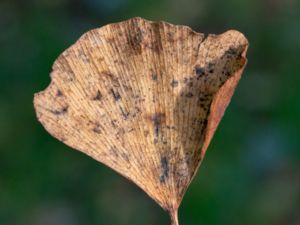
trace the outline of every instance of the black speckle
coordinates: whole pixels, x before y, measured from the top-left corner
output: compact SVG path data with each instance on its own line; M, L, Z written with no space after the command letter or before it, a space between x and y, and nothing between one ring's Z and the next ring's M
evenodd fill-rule
M225 55L236 55L237 54L237 50L234 48L230 47L229 49L225 51Z
M203 121L202 119L200 124L201 128L200 133L203 134L204 134L205 131L207 127L207 119L203 119Z
M171 85L173 88L178 86L178 81L173 79L170 84L171 84Z
M197 78L198 79L204 75L205 75L205 69L204 68L199 66L200 65L196 65L195 67L195 71Z
M154 126L154 130L155 138L157 139L159 135L160 131L161 124L165 119L165 114L161 113L156 113L152 116L151 120L153 121Z
M113 120L112 119L111 124L115 129L117 126L116 124L117 120Z
M152 80L157 81L158 77L157 74L153 73L151 77L152 77Z
M203 125L206 126L207 126L208 120L205 118L203 121Z
M58 97L59 97L63 96L63 92L62 94L61 90L58 89L56 95Z
M128 119L129 113L130 112L126 112L122 107L119 107L123 116L125 120Z
M144 37L143 31L140 27L136 26L138 27L136 29L131 31L129 35L128 43L131 47L133 51L133 53L137 54L141 54L142 50L142 44ZM137 25L139 24L135 24Z
M97 123L96 123L93 129L93 132L100 134L102 133L101 130L101 126Z
M117 101L121 99L121 97L119 93L120 92L114 91L112 88L111 90L112 94L115 101Z
M161 168L161 174L159 180L160 178L160 183L165 183L169 176L169 170L168 159L165 157L161 157L161 162L160 160Z
M216 66L212 63L209 63L208 66L209 71L208 69L209 74L210 73L213 73L214 71L214 67Z
M100 91L98 90L95 96L96 97L91 98L93 99L91 100L98 101L102 99L102 95Z
M184 96L188 98L191 98L195 95L191 92L189 92Z
M50 112L56 115L62 115L66 113L67 113L68 109L68 106L63 107L62 109L58 110L49 110Z
M155 128L154 129L155 137L158 138L160 130L160 123L156 121L154 123Z
M176 130L175 126L171 126L167 125L166 128L169 129Z
M209 63L208 64L208 68L210 69L214 67L215 65L215 64L211 62Z

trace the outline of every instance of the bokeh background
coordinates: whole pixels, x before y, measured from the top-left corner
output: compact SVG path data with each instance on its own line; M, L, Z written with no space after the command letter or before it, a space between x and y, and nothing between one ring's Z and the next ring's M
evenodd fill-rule
M210 146L203 164L185 196L179 214L181 225L254 225L300 225L300 94L300 0L229 0L225 1L209 0L63 0L0 0L0 225L130 225L141 224L146 225L169 224L168 215L137 187L111 170L81 153L70 149L49 135L37 121L32 104L33 94L45 88L50 82L49 74L53 62L60 53L78 39L80 35L92 28L138 16L153 20L165 20L172 23L189 25L195 30L207 33L221 33L232 28L242 31L249 40L248 64L238 88Z

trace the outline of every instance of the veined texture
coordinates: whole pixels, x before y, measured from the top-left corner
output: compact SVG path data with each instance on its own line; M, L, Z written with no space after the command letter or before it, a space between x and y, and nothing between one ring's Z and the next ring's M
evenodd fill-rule
M199 166L215 130L229 102L246 63L245 55L248 45L247 39L240 33L232 30L219 35L206 35L192 31L189 27L172 25L165 22L152 22L137 17L123 22L110 24L101 28L92 30L83 35L77 42L59 56L53 66L51 83L47 89L35 95L34 104L38 118L49 133L72 148L79 150L112 168L138 185L162 207L168 211L177 210L187 188Z

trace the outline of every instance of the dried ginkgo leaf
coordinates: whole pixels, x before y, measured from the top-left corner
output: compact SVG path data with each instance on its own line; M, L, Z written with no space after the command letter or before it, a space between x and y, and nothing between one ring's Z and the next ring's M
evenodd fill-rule
M177 26L164 22L152 22L137 17L123 22L111 24L87 32L73 45L61 54L55 62L51 76L52 80L47 89L34 95L34 104L38 119L50 134L74 149L81 151L108 166L134 182L161 206L170 213L173 224L178 224L177 211L186 190L197 170L203 158L210 141L239 80L246 63L247 40L240 32L231 30L219 35L205 35L194 31L185 26Z

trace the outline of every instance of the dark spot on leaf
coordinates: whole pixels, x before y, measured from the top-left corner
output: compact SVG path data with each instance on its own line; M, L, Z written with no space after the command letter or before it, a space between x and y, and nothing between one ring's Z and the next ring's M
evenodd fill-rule
M132 23L137 23L132 26L135 27L129 34L128 40L128 44L131 48L134 51L131 53L137 54L141 54L142 52L142 44L144 37L143 31L141 27L139 27L138 23L134 22Z
M59 97L63 96L63 92L62 94L61 90L58 89L56 95L58 97Z
M188 98L191 98L195 95L191 92L189 92L184 96Z
M62 115L66 113L67 113L68 109L68 106L63 107L62 109L58 110L49 110L50 112L56 115Z
M109 71L102 71L99 75L99 76L102 80L103 76L104 78L109 80L113 86L114 87L119 87L120 85L119 86L119 81L117 77Z
M178 86L178 81L173 79L171 82L171 85L173 88Z
M161 125L163 122L164 124L166 119L165 117L165 113L155 113L155 114L147 116L145 117L148 119L153 123L154 129L154 134L155 138L154 142L156 143L159 136Z
M209 63L208 66L208 71L209 73L213 73L214 71L214 67L216 66L212 63Z
M237 53L237 49L230 47L229 49L225 51L225 55L236 55Z
M94 132L99 134L103 132L101 132L101 128L100 124L96 123L93 129L93 133Z
M161 124L165 119L165 114L161 113L157 113L153 115L152 120L154 124L154 131L156 138L159 136L160 128L161 128Z
M153 73L151 77L152 77L152 80L156 81L158 77L156 73Z
M196 65L195 67L195 71L197 78L198 79L204 75L205 75L205 69L204 68L199 66L200 65Z
M203 122L204 126L206 126L208 121L206 118L205 118Z
M113 91L115 90L111 89L112 94L115 101L117 101L121 99L121 97L119 93L117 92L119 91Z
M129 113L130 112L125 111L121 106L119 107L122 114L125 120L128 119Z
M129 159L129 155L128 154L123 152L122 154L121 152L121 156L124 160L125 161L128 163L130 163Z
M109 152L110 152L111 156L115 159L119 158L119 154L117 149L115 148L117 147L112 147Z
M190 87L192 87L193 86L193 82L191 81L189 81L187 85Z
M92 100L97 101L101 100L102 99L102 95L100 91L98 90L96 94L92 99Z
M113 120L112 119L111 124L115 129L117 126L116 124L117 120Z
M168 159L165 157L161 157L161 162L160 160L161 168L160 183L165 183L169 176L169 168Z

